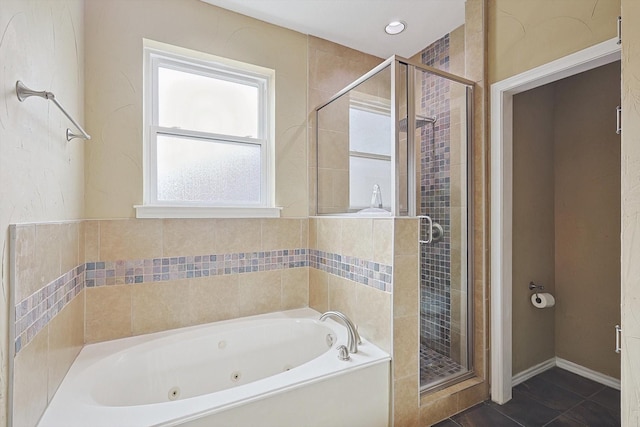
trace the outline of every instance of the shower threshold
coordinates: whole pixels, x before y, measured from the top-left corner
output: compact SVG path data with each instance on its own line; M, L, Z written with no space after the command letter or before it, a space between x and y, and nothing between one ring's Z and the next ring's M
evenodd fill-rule
M441 354L421 343L420 348L420 387L422 391L438 388L444 384L467 373L466 368L457 362L450 358Z

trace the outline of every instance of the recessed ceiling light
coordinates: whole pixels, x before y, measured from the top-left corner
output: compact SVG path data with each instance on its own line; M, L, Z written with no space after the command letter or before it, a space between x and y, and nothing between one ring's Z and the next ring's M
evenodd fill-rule
M402 32L406 29L406 23L401 21L391 21L385 28L385 32L390 35L394 35L398 34Z

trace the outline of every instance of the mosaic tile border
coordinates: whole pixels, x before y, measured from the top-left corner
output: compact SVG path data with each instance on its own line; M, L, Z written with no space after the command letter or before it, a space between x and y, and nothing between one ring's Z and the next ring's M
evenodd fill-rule
M15 307L15 355L19 352L21 348L27 344L68 304L84 289L85 265L82 264L62 275L19 303Z
M310 267L390 293L392 289L392 266L373 262L350 256L310 249L300 248L258 252L217 254L146 259L90 262L76 267L48 284L16 305L14 322L15 334L15 355L25 346L69 303L85 288L118 285L160 282L222 275L239 274L304 267Z
M218 254L131 260L123 260L103 262L90 262L86 264L86 288L124 284L133 284L168 281L233 274L238 274L304 267L308 266L308 249L286 249L272 251Z
M392 292L392 266L387 265L364 260L355 257L315 250L310 250L310 267L344 278L381 290L388 292Z

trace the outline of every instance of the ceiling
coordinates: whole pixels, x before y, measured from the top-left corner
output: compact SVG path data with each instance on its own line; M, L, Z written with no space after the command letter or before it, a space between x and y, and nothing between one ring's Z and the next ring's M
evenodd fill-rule
M335 42L348 47L383 58L396 54L403 57L410 57L423 49L433 42L464 23L465 0L201 0L205 2L280 26ZM391 36L385 33L384 28L390 21L404 21L408 26L403 33Z

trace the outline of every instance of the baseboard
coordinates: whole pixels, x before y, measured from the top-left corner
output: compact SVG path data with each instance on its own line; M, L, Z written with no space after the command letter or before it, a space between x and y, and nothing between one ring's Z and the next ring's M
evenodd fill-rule
M617 390L621 390L620 380L582 366L570 361L557 357L556 358L556 366L581 376L592 380Z
M558 357L554 357L516 374L512 378L512 388L543 372L557 366L568 371L615 389L620 391L620 380L606 375L582 366L570 361Z
M557 358L553 357L545 361L527 369L516 374L512 378L512 388L519 384L539 374L556 366L556 359Z

